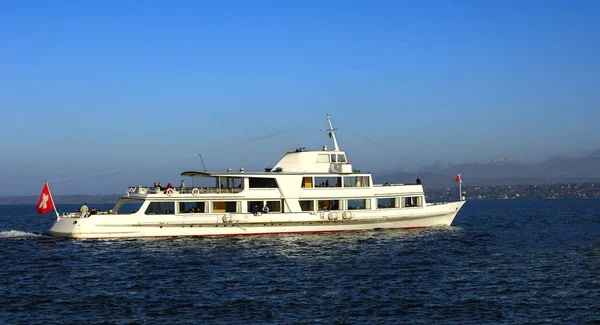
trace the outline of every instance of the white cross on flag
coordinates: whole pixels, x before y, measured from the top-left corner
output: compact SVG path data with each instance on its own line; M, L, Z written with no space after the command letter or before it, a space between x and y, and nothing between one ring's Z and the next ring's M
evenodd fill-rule
M43 214L44 214L54 209L54 203L51 196L48 185L48 183L45 183L44 187L41 194L40 198L36 207L38 213Z

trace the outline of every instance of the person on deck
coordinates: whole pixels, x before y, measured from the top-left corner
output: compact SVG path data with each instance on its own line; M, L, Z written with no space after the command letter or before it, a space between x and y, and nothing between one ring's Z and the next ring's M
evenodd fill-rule
M79 212L81 212L83 216L87 215L88 211L89 211L88 207L86 203L85 203L80 207Z
M264 205L263 210L262 208L263 213L268 213L269 211L269 207L266 205Z
M253 212L254 216L257 216L259 211L259 209L258 205L255 204L253 208Z
M416 184L419 185L421 185L422 184L420 176L418 176L416 180Z
M185 180L181 180L180 188L183 189L184 189L185 186L184 181Z

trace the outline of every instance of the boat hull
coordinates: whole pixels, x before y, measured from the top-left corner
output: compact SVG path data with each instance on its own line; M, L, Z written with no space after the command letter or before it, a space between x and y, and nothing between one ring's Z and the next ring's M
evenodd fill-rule
M465 201L428 205L424 207L377 210L325 211L306 213L275 213L256 216L249 214L215 214L200 216L170 215L151 216L142 214L118 215L94 215L86 218L78 217L59 217L50 231L53 236L72 238L109 238L142 237L199 236L228 236L295 233L334 232L379 229L411 229L442 225L451 225L456 215Z

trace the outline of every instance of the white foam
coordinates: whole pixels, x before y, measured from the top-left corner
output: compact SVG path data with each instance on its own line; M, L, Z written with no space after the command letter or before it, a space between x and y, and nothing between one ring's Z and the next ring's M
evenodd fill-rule
M0 231L0 238L28 238L39 237L42 235L33 233L15 230L11 230L7 231Z

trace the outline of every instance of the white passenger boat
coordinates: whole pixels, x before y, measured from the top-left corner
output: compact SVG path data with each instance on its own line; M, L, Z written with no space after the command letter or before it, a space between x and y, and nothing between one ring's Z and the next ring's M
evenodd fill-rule
M325 145L321 150L305 150L301 148L287 153L273 167L261 172L246 172L242 169L238 172L215 172L185 171L182 176L191 177L191 184L206 184L207 179L212 182L212 186L193 186L164 189L156 187L133 186L118 201L111 211L95 214L70 213L59 216L50 231L53 236L79 238L140 237L153 236L212 236L351 231L385 228L413 229L437 225L450 225L465 201L427 204L421 184L373 184L371 174L354 170L345 152L339 149L334 128L328 115L329 135L333 141L334 149L329 151ZM134 212L126 213L128 204L133 204L136 208Z

